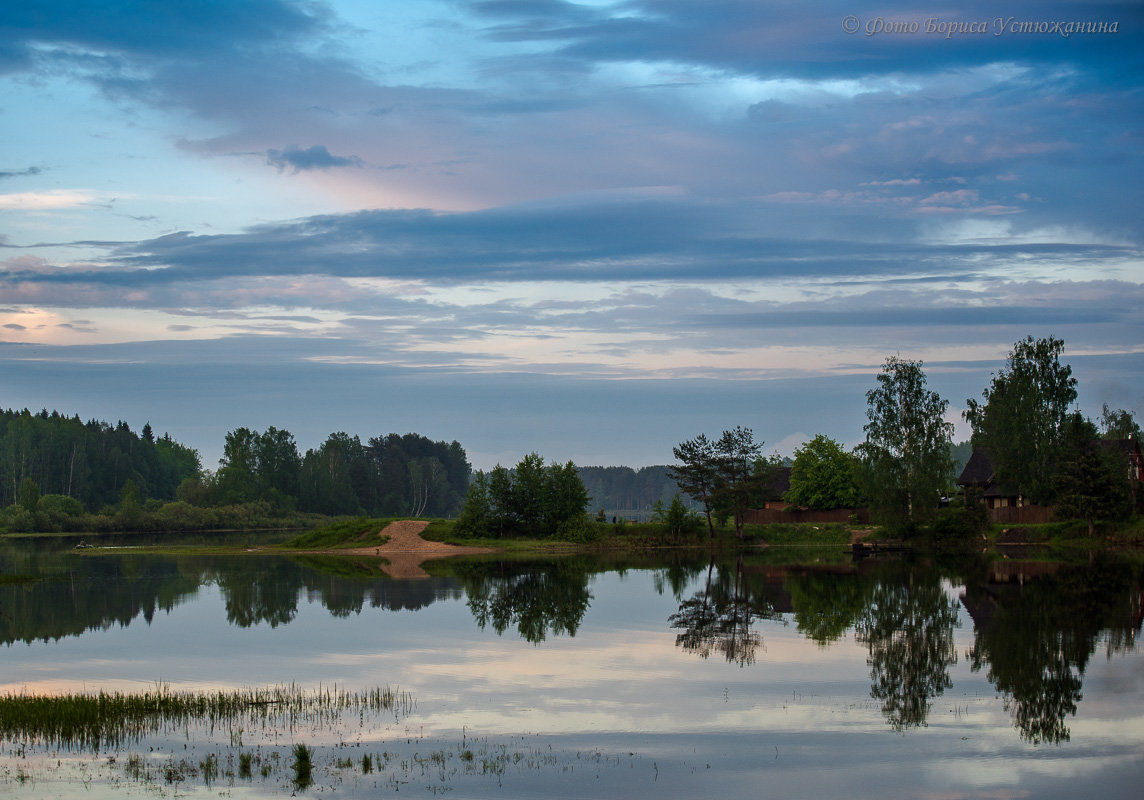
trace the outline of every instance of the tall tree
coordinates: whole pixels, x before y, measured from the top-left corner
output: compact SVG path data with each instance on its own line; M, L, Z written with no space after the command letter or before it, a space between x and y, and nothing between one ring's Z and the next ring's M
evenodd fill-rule
M1086 520L1089 537L1093 535L1095 521L1124 519L1132 513L1132 497L1128 479L1128 465L1115 441L1099 442L1095 426L1078 412L1074 412L1066 419L1055 465L1054 481L1058 515Z
M554 463L548 467L545 484L545 527L559 534L570 533L573 526L583 522L586 509L591 498L574 463L569 461L562 465Z
M737 537L742 539L744 528L744 515L758 486L766 477L766 468L755 470L757 463L765 465L761 457L763 442L755 443L752 429L737 426L730 430L725 430L715 444L715 461L717 472L717 492L731 512Z
M926 377L920 361L905 360L893 355L885 363L877 379L879 386L867 393L867 411L866 440L859 448L862 461L862 483L873 513L887 523L898 524L927 520L936 513L941 495L953 482L950 452L953 425L942 419L949 403L926 387Z
M1008 357L1006 368L993 376L991 384L983 393L984 404L969 398L965 418L973 426L973 445L985 448L999 480L1014 488L1020 496L1037 504L1048 505L1053 501L1053 460L1070 407L1077 398L1076 381L1069 366L1059 362L1065 343L1052 337L1035 340L1030 336L1015 344Z
M257 481L257 451L259 434L255 431L242 426L226 433L224 444L224 452L216 478L220 489L222 502L226 504L248 502L258 499L260 493Z
M301 468L301 457L297 449L294 437L289 431L271 426L257 438L255 444L256 466L258 481L262 494L273 500L276 505L288 504L297 497L299 490L299 475Z
M714 528L712 517L718 471L715 446L703 433L693 439L682 442L673 448L673 455L681 464L669 467L669 474L683 492L690 496L703 507L708 526L710 538L714 538Z

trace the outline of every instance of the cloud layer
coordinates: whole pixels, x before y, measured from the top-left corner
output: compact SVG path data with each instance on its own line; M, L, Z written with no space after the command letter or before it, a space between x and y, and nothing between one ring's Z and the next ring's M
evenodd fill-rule
M390 368L479 379L614 381L651 380L666 398L686 381L710 381L716 395L781 380L795 416L777 438L822 431L849 440L860 434L860 414L837 415L796 382L869 376L886 354L922 357L937 373L972 376L981 386L1013 341L1027 334L1062 336L1075 357L1135 360L1144 340L1141 176L1144 163L1144 21L1137 3L1034 2L1006 12L987 2L962 3L956 11L897 2L796 4L737 0L589 2L435 2L373 5L259 0L245 4L21 3L0 10L0 70L7 149L0 171L0 337L8 363L68 363L82 376L209 351L210 358L294 370L319 364L358 375ZM1139 381L1100 372L1081 400L1144 410ZM686 419L706 430L705 404L682 391ZM536 449L555 424L535 418ZM153 402L179 404L177 392Z

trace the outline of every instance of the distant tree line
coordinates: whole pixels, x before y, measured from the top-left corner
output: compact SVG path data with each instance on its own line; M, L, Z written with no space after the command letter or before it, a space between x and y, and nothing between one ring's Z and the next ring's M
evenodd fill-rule
M68 417L44 410L37 414L26 410L0 410L0 508L17 503L23 486L26 502L34 494L69 498L88 511L119 503L126 486L145 497L173 500L180 482L202 473L197 452L173 440L167 433L157 439L148 423L136 434L123 420L113 426L101 421L82 422L78 416Z
M471 469L464 448L457 442L434 441L414 433L371 438L364 445L358 436L341 432L331 433L319 447L300 454L291 432L273 427L261 432L241 427L227 433L218 471L188 479L178 488L178 498L194 505L207 506L264 501L276 507L330 515L412 516L451 517L458 513L469 484Z
M331 434L321 446L301 454L290 431L271 427L263 432L240 427L225 434L224 455L216 472L203 471L197 452L166 435L156 438L149 423L137 434L122 420L115 425L44 411L0 411L0 530L81 530L197 528L231 524L279 524L285 515L297 512L327 515L418 516L452 517L459 513L472 470L459 442L434 441L414 433L373 437L364 446L359 438L342 432ZM215 509L231 509L220 516Z
M670 503L672 498L682 490L669 473L670 468L666 465L655 465L635 469L624 466L578 466L577 470L591 498L592 509L602 509L614 513L651 511L657 502Z

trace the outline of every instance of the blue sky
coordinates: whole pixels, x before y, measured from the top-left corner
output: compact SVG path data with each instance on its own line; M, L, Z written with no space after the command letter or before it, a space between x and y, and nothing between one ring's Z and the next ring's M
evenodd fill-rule
M463 443L476 467L513 462L528 451L583 464L665 464L676 441L742 423L784 455L819 432L851 445L862 438L865 392L888 354L921 360L955 416L980 393L1015 341L1027 335L1064 338L1088 414L1107 404L1144 413L1144 91L1144 6L1138 3L962 2L956 10L899 2L445 0L418 2L90 2L5 3L0 29L0 406L44 408L165 429L215 464L227 429L288 427L306 449L336 429L367 436L410 431Z

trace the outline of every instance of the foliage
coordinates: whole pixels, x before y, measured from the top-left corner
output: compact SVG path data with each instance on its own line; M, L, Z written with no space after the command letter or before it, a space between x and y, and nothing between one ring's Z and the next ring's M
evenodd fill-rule
M307 528L315 524L314 515L279 511L262 502L204 508L180 501L161 503L150 501L142 506L108 507L99 513L84 512L75 499L56 495L45 495L40 501L39 509L32 514L16 504L0 510L0 530L12 533L49 532L103 533L117 531L198 531L232 529Z
M1054 488L1057 499L1057 516L1082 519L1087 522L1089 535L1093 534L1095 521L1127 519L1132 513L1132 501L1127 465L1121 453L1114 447L1104 447L1098 439L1095 426L1077 411L1068 416L1063 427L1054 476Z
M377 436L364 445L359 437L342 432L331 433L319 447L300 455L291 432L271 427L262 433L240 427L227 434L219 471L212 476L186 478L179 486L175 496L188 503L202 507L258 501L267 503L280 511L301 510L333 516L366 514L376 516L441 516L457 514L471 473L464 449L456 442L435 442L416 434Z
M167 435L156 439L147 424L141 437L122 421L114 425L93 420L84 424L77 416L71 418L45 410L37 414L24 411L0 410L0 508L17 501L17 492L25 481L33 481L44 494L60 495L78 500L86 510L94 510L117 503L125 481L132 480L139 487L142 497L173 500L176 488L185 479L200 475L199 457L195 451L176 442Z
M673 454L681 464L670 467L669 473L681 489L702 505L708 524L709 536L714 537L713 513L721 521L733 518L737 537L743 538L744 513L759 495L769 476L769 464L761 458L762 442L755 443L751 428L737 427L724 431L717 441L709 441L704 433L673 448Z
M861 503L861 495L857 483L858 460L855 456L844 451L838 443L825 435L820 434L796 450L790 478L790 489L783 498L792 505L817 510L828 510L840 508L855 508Z
M600 521L607 521L608 513L642 511L652 508L656 502L670 503L672 497L682 490L669 474L670 468L665 465L655 465L635 469L624 466L577 466L581 479L592 498L595 507L605 511L605 519Z
M1134 417L1133 413L1122 409L1111 409L1107 404L1103 404L1101 418L1101 438L1107 440L1115 440L1134 439L1139 441L1141 437L1141 429Z
M669 474L683 492L689 495L702 506L707 522L710 537L714 538L715 533L712 518L718 473L714 443L710 442L704 433L673 447L673 455L680 463L669 468Z
M587 516L586 509L591 499L573 462L547 465L538 453L529 453L510 471L499 464L489 473L478 472L470 484L464 505L454 527L456 536L471 538L524 536L531 538L556 538L575 541L584 541L595 537L596 527Z
M716 467L717 473L716 500L729 509L734 522L737 538L743 538L744 514L767 477L766 463L761 456L763 442L755 443L751 429L737 426L733 429L724 431L715 445Z
M939 509L930 526L930 532L936 540L956 540L965 541L980 534L988 528L989 524L988 512L983 503L972 503Z
M21 484L17 492L17 502L20 507L29 512L35 512L39 504L41 494L39 486L30 478L25 478Z
M952 444L950 448L950 456L953 463L953 474L960 475L973 454L973 444L971 440L964 441Z
M973 428L973 443L977 446L985 448L1000 482L1037 504L1050 505L1054 500L1053 460L1070 407L1077 398L1076 381L1069 366L1060 363L1064 342L1054 338L1035 340L1030 336L1015 344L1007 359L1007 367L993 377L990 387L983 391L984 405L970 398L965 416Z
M859 448L862 464L860 482L870 502L871 513L887 524L902 526L932 518L938 508L940 497L953 483L950 447L953 425L942 420L948 403L926 387L926 377L920 361L904 360L895 356L888 358L878 378L878 387L867 393L869 423L865 426L866 440Z
M664 507L662 500L656 502L653 513L652 522L661 525L667 533L673 536L686 536L695 534L701 530L703 522L702 518L695 512L687 508L678 492L677 492L672 499L670 506Z

